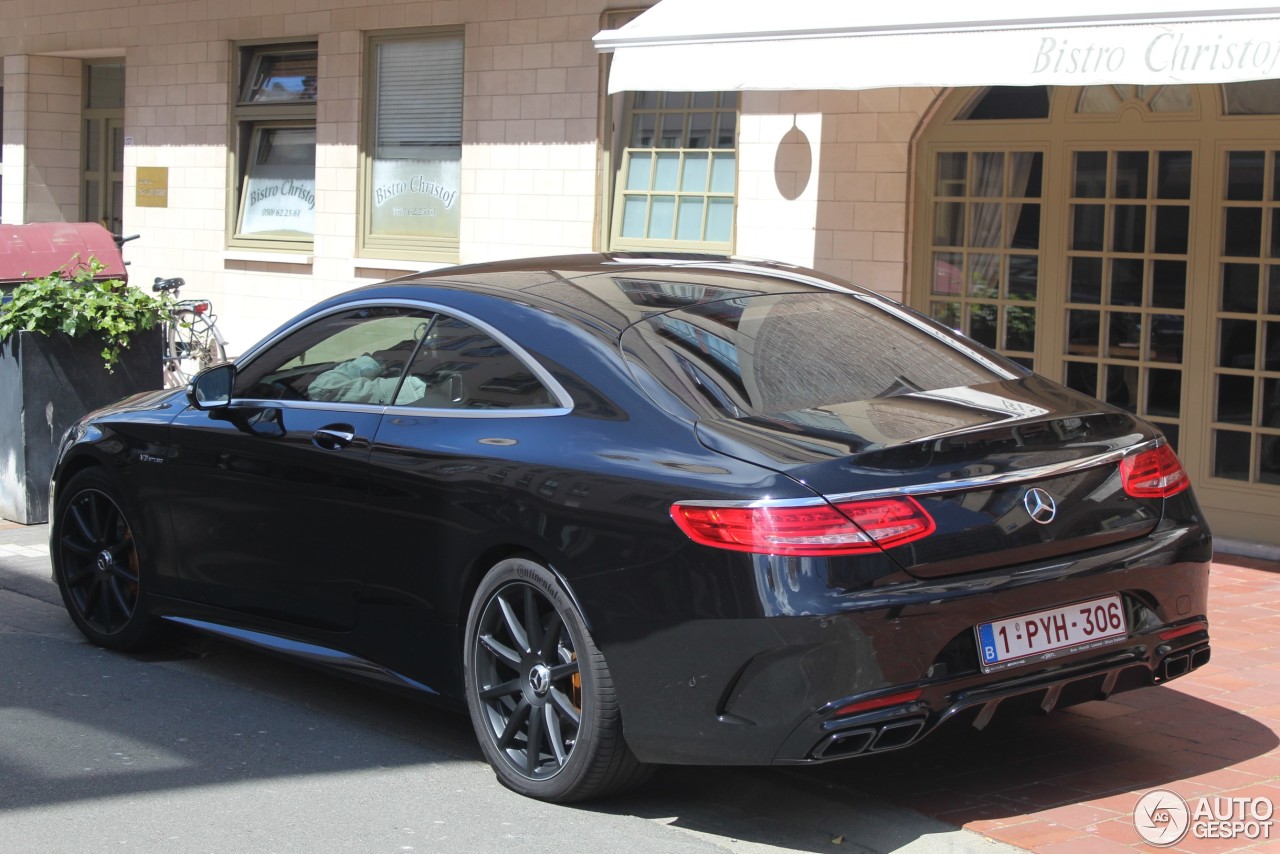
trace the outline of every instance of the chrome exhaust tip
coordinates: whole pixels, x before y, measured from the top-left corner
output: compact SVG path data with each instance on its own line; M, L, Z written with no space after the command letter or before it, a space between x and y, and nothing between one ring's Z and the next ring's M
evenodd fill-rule
M872 752L895 749L907 746L916 740L924 729L925 722L922 718L887 724L881 727L877 736L868 749Z
M1164 661L1162 667L1163 675L1166 680L1176 678L1183 675L1192 669L1191 660L1191 656L1187 654L1181 654L1168 657Z
M883 724L835 732L820 741L810 753L814 760L833 759L867 753L873 753L906 747L917 740L923 732L926 725L925 718L912 718L904 720L887 722Z
M865 752L877 735L877 729L869 728L832 733L816 746L812 752L813 759L828 759L855 755Z

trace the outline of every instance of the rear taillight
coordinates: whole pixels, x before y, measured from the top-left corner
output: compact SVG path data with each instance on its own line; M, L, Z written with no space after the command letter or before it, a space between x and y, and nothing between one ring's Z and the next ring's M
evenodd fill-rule
M919 689L908 691L854 703L838 708L833 714L833 718L912 702L919 699L923 692Z
M1198 632L1207 630L1207 624L1198 622L1161 632L1159 636L1161 640L1167 641Z
M676 503L669 509L673 520L694 542L718 548L755 553L799 556L849 555L876 552L926 537L936 529L934 521L919 503L910 497L799 506L772 505L734 506Z
M1124 490L1128 495L1138 498L1164 498L1172 496L1190 487L1189 478L1172 448L1165 443L1154 448L1122 459L1120 463L1120 472Z
M206 302L202 302L198 303L195 303L190 307L195 314L200 315L209 311L210 304Z

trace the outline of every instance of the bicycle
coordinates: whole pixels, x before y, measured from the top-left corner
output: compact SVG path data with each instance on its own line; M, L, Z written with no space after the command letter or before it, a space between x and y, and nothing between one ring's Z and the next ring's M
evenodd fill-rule
M168 293L173 299L166 324L163 357L165 388L177 388L186 386L195 374L207 366L226 361L226 343L216 324L210 300L198 299L178 300L179 289L185 285L185 280L179 277L164 279L156 277L152 290L158 293Z

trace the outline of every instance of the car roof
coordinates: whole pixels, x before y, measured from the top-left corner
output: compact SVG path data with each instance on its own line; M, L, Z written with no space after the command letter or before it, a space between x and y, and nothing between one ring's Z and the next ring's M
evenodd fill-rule
M417 285L485 291L510 298L514 296L557 304L619 332L648 315L720 300L798 292L835 291L879 299L870 292L805 268L770 262L711 255L615 253L549 256L456 266L404 276L376 287Z

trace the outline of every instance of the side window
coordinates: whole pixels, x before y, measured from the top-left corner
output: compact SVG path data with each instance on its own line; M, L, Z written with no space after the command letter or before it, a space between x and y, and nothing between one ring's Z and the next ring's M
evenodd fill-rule
M430 326L395 400L396 405L429 408L458 409L517 409L546 408L556 405L555 399L526 365L499 342L483 331L461 320L439 314Z
M279 249L309 249L314 233L315 201L316 109L318 56L315 43L283 45L262 45L240 49L240 92L232 112L236 135L236 201L232 243Z
M432 327L434 316L428 311L396 306L359 308L328 316L293 332L254 359L239 372L234 397L241 399L318 401L386 405L394 400L407 366L412 360L419 343Z

